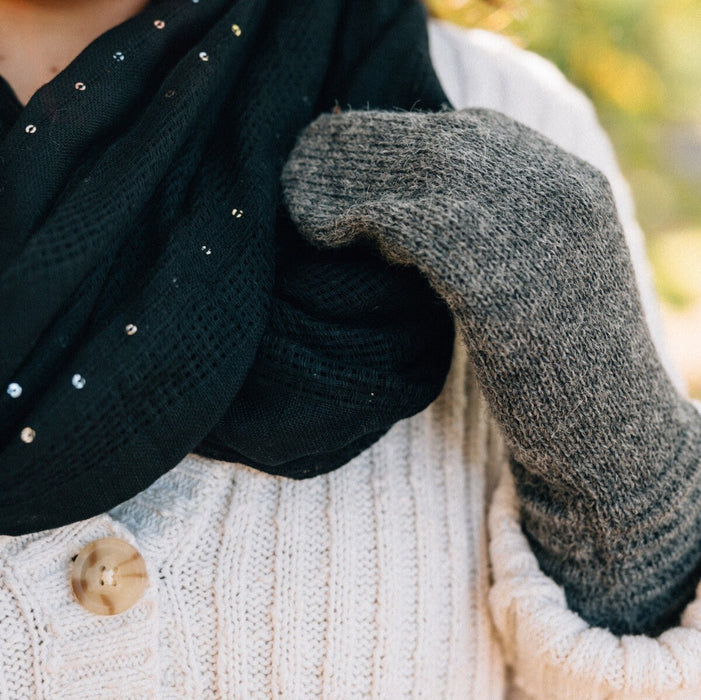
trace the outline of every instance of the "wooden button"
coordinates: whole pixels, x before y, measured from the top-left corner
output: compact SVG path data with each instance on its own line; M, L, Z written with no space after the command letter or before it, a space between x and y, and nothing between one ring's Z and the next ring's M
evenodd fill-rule
M90 612L103 615L116 615L132 607L142 596L148 585L148 578L144 559L134 547L125 541L115 537L106 537L89 543L80 552L74 561L71 576L72 589L78 602Z

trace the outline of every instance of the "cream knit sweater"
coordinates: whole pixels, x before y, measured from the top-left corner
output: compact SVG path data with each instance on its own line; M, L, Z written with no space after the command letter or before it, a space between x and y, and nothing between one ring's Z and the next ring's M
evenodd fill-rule
M287 480L243 466L189 456L145 491L101 516L52 530L15 537L0 537L0 698L101 698L450 698L497 700L527 690L531 698L701 698L701 601L689 605L681 627L654 639L629 637L619 640L603 630L592 629L567 609L561 590L541 574L520 530L511 478L503 468L505 451L477 387L466 355L458 340L451 371L441 396L421 414L397 423L386 436L342 468L306 481ZM495 108L531 125L603 170L611 179L638 272L651 324L661 346L654 299L630 197L589 103L548 63L488 34L431 22L429 38L438 73L455 107L480 106ZM74 600L69 583L71 560L87 543L111 535L132 543L146 560L150 584L142 598L123 614L106 618L89 612ZM505 660L516 670L507 674Z

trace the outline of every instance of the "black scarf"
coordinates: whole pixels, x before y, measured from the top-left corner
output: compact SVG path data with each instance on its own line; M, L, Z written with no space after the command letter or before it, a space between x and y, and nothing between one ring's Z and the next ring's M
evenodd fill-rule
M280 203L279 173L298 131L322 111L344 106L435 110L448 103L428 58L424 8L412 0L162 0L93 41L68 67L40 89L0 132L0 381L0 534L19 534L54 527L102 513L142 491L190 452L249 465L274 474L304 479L339 467L378 439L398 420L424 409L440 392L450 363L454 328L448 311L416 270L388 265L363 247L321 252L303 243Z

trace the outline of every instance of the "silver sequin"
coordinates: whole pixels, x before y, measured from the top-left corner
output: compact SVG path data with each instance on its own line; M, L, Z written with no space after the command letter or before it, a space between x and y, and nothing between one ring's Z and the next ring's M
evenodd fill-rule
M113 59L120 61L123 61L125 57L122 51L116 51L113 55Z
M205 51L201 51L199 54L199 58L203 61L205 61L205 62L209 60L209 56Z
M35 125L33 124L28 124L25 128L25 132L31 134L35 133L37 129Z
M239 25L237 24L233 24L231 28L231 30L237 37L241 35L242 31Z
M165 97L168 98L172 98L175 94L175 90L171 89L165 93Z
M241 218L243 214L243 210L242 210L235 208L232 211L232 215L236 217L237 218Z
M34 429L28 426L23 428L20 434L21 440L25 443L31 443L35 439L36 433Z
M86 382L85 378L81 374L75 373L72 378L72 385L77 389L81 389L85 386Z
M75 89L82 91L83 91L86 89L86 85L85 84L81 82L77 82L75 85Z
M125 330L126 334L131 336L132 335L136 334L136 333L138 329L136 325L131 323L126 325Z
M8 385L7 390L8 395L13 398L17 398L21 396L22 392L22 388L17 382L13 382Z
M211 255L211 248L205 245L203 245L202 247L201 245L201 249L205 254L206 255Z
M154 26L159 29L160 29L164 28L165 24L165 22L164 21L159 19L154 21Z

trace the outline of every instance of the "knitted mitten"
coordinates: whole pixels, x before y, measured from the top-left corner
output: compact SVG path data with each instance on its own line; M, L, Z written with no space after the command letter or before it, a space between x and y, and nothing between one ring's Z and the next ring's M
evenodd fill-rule
M602 174L522 124L489 110L463 110L436 113L363 111L324 114L302 132L283 172L284 201L300 233L316 246L331 247L366 241L392 262L417 266L449 305L473 361L483 391L511 449L512 467L521 501L523 526L544 572L563 585L570 606L591 623L622 633L656 633L672 623L692 594L701 570L701 416L673 387L661 365L648 332L629 255L608 183Z

